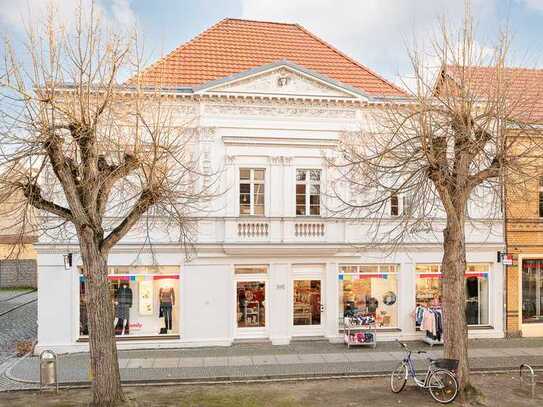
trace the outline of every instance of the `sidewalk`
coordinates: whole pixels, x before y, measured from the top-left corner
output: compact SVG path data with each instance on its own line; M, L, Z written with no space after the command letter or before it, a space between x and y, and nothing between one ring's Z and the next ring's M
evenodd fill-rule
M347 349L343 344L331 344L325 341L300 341L287 346L273 346L269 344L239 344L229 347L164 350L119 351L119 362L124 383L232 381L313 377L373 375L388 374L402 358L403 354L395 342L381 342L375 349L362 347ZM543 367L543 339L509 339L505 340L470 340L470 366L475 371L518 369L521 363L528 363L535 367ZM8 380L0 381L0 390L6 390L20 388L34 388L39 381L38 357L26 357L7 367L4 374ZM59 362L60 382L64 385L86 384L89 380L88 353L60 355ZM428 351L428 356L435 358L442 357L442 348L430 347L420 342L409 342L411 349ZM424 359L416 355L418 367L424 368Z

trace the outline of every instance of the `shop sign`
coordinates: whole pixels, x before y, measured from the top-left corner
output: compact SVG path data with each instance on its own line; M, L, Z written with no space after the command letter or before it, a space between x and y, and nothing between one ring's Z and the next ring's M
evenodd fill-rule
M503 256L502 261L504 265L509 266L513 265L513 256L510 254L503 254Z

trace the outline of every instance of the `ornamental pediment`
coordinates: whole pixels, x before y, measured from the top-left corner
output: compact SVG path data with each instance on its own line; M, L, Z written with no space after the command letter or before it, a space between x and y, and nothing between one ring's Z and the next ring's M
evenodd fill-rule
M337 82L311 71L311 72L288 62L284 62L269 65L254 69L202 86L197 92L200 93L248 95L265 95L338 98L347 99L366 99L365 95L355 89Z

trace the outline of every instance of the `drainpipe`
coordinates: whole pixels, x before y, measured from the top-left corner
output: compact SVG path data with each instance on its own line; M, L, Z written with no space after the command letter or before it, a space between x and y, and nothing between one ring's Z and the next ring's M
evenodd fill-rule
M506 191L507 191L504 172L502 168L500 177L501 179L501 189L500 187L502 206L502 211L503 225L502 225L504 244L504 250L503 252L507 254L508 241L507 238L507 206L506 201L507 195ZM504 336L508 336L507 321L507 309L509 293L507 282L508 267L504 263L503 258L501 259L503 271L503 324Z

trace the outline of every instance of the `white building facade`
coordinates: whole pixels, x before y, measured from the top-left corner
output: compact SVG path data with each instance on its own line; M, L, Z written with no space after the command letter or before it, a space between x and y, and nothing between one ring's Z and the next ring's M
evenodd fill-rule
M415 326L415 308L421 304L436 304L440 299L441 232L444 221L435 220L431 237L406 242L393 252L370 245L369 220L339 217L328 210L333 200L324 193L334 181L334 170L323 157L333 153L343 132L360 130L367 112L388 103L396 103L400 98L372 95L290 61L282 59L184 91L170 92L168 97L181 119L195 117L203 170L219 171L225 191L197 222L194 252L189 254L160 230L153 230L153 249L144 247L143 237L134 232L113 249L110 256L112 295L116 304L116 329L119 349L227 346L239 340L269 341L281 346L299 338L323 338L335 343L344 341L343 317L358 312L375 319L377 341L421 339L425 334ZM88 350L84 279L79 272L81 263L76 242L42 242L35 246L38 252L38 351L49 348L63 353ZM503 248L502 224L498 219L475 219L466 226L468 270L466 274L467 314L471 338L503 338L503 271L495 253ZM401 199L396 208L390 208L390 223L401 210ZM72 265L66 268L63 256L72 252Z

